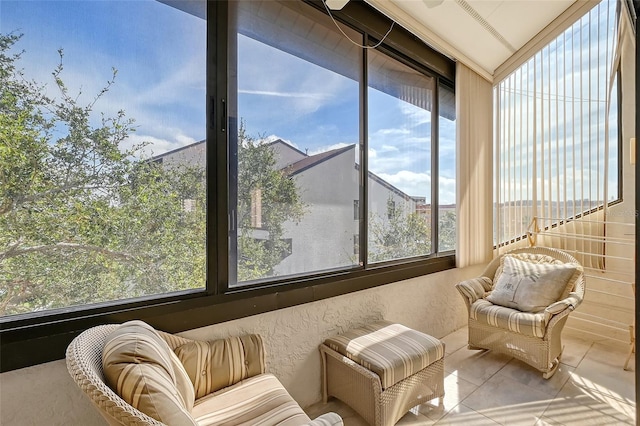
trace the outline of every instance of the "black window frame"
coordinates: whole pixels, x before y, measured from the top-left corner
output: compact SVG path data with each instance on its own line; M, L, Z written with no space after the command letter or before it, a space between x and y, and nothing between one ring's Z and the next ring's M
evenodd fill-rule
M66 349L72 339L87 328L106 323L119 323L139 318L159 329L174 333L276 310L455 268L455 253L447 253L364 266L354 269L308 275L244 287L230 287L229 248L229 185L233 184L233 169L228 163L228 140L236 130L228 120L226 109L229 97L226 71L229 48L227 18L229 10L227 1L207 2L207 130L207 244L207 284L205 290L189 290L128 300L113 301L0 318L0 373L64 358ZM396 25L383 44L384 52L436 78L435 91L442 84L455 88L455 62L432 49L408 31ZM369 43L380 40L393 22L364 2L351 1L346 7L333 13L336 19L364 34ZM360 237L360 254L366 251L366 221L362 221ZM325 13L324 5L321 0L298 0ZM362 187L360 206L366 205L366 193ZM432 113L437 121L439 104L435 101ZM366 128L366 113L361 115L361 128ZM437 125L434 124L436 141L431 144L437 148ZM366 55L364 55L363 76L366 76ZM361 103L366 97L366 86L361 96ZM434 252L437 253L437 238L434 239ZM365 174L366 162L360 170ZM437 155L436 167L431 170L437 175Z

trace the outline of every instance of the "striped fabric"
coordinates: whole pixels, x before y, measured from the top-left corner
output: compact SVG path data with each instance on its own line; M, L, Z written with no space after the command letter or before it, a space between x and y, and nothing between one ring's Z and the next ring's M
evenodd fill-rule
M322 415L308 423L304 426L343 426L343 420L338 414L331 412Z
M490 278L486 277L480 277L474 278L458 283L457 286L459 290L468 301L470 305L477 300L484 297L486 292L491 291L492 282Z
M488 301L483 299L479 299L470 306L470 317L475 320L489 325L529 336L539 337L543 337L546 329L546 317L544 312L538 313L534 313L522 312L515 309L495 305Z
M258 335L247 335L239 337L232 337L211 341L193 341L176 348L175 352L182 363L195 389L195 397L199 398L253 376L263 373L265 369L265 359L262 338Z
M205 397L196 401L192 414L199 426L218 425L243 425L250 426L267 425L296 426L310 422L309 418L300 407L292 398L276 377L270 374L262 374L245 380L223 390Z
M141 321L130 321L119 326L106 340L102 356L103 366L106 383L131 406L165 424L180 426L185 425L192 426L196 424L190 414L194 401L194 390L188 376L177 357L162 338L158 335L152 327Z
M444 345L436 338L401 325L385 321L379 321L369 325L351 330L341 335L327 339L324 343L332 349L358 363L364 367L377 374L380 378L383 389L389 388L398 382L418 372L444 356Z
M574 293L570 293L568 297L557 302L549 306L545 309L545 313L552 315L558 314L568 307L572 307L573 310L578 307L582 303L582 298L578 294Z

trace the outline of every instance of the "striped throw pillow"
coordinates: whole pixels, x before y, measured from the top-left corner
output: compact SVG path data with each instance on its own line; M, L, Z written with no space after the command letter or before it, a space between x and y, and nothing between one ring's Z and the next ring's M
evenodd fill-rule
M194 403L194 392L191 382L179 360L168 345L152 327L141 321L131 321L121 325L107 338L102 355L104 373L107 384L130 405L151 417L167 425L192 426L197 425L190 413Z
M195 397L200 398L245 379L263 373L265 369L263 344L260 335L246 335L210 341L193 341L176 348L175 352L183 365L195 389Z

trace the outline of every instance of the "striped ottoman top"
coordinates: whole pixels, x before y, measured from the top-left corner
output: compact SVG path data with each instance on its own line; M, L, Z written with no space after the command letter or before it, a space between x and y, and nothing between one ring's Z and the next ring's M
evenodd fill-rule
M343 334L325 340L325 345L380 376L382 388L385 389L427 367L444 356L444 345L440 340L429 335L409 328L400 324L384 321L378 322L348 331Z

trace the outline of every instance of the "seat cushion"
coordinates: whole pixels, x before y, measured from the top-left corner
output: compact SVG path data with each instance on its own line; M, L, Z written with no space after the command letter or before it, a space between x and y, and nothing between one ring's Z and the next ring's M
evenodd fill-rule
M262 373L265 369L263 344L260 335L246 335L244 336L208 341L192 341L176 348L175 352L183 365L194 386L197 399L245 379Z
M505 255L501 261L502 270L500 274L496 274L496 279L492 290L486 298L490 302L494 304L512 308L525 312L541 312L548 306L560 299L572 289L568 286L573 286L571 279L577 270L577 265L568 263L546 262L539 263L520 259L510 255Z
M194 401L194 390L187 374L177 357L168 345L152 327L141 321L130 321L121 325L107 337L102 356L104 374L106 383L123 399L129 404L140 411L167 425L187 425L191 426L196 424L190 414Z
M196 400L192 413L198 425L202 426L215 425L255 425L259 424L287 426L303 425L311 420L288 393L276 377L270 374L262 374L242 381L234 385L217 392Z
M325 340L325 345L354 361L378 375L381 381L382 387L385 389L427 367L444 356L444 345L436 338L404 326L386 321L379 321L375 323L351 330L345 333Z
M524 312L511 308L495 305L487 300L483 299L479 299L470 306L470 317L479 322L521 334L540 338L543 337L546 330L546 321L544 313L532 313Z

